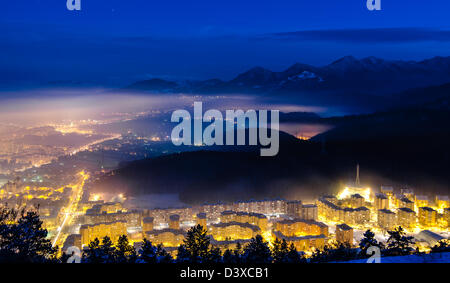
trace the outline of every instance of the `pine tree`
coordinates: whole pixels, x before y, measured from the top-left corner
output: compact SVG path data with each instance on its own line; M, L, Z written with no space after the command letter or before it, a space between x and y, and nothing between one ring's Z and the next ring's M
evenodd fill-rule
M237 264L237 262L234 254L232 250L231 249L227 249L223 254L223 263L228 264Z
M293 243L291 243L291 245L289 247L288 252L286 256L286 262L291 263L306 263L306 259L305 259L304 255L300 255L300 254L296 249Z
M245 261L246 263L257 264L264 264L272 262L272 255L269 247L267 242L264 241L261 235L257 235L256 237L252 238L250 242L244 249L244 253Z
M222 261L222 254L220 249L216 247L212 247L210 250L209 255L207 261L209 263L221 263Z
M235 259L236 263L242 263L243 250L242 246L240 242L237 242L235 249L234 248L233 252Z
M128 239L126 235L123 235L119 237L117 245L115 251L115 258L117 263L134 263L136 260L136 252L133 246L130 245Z
M37 212L33 211L25 212L23 209L20 214L16 210L4 208L0 212L0 261L36 262L43 262L56 261L57 248L52 247L51 241L47 239L47 230L42 227L42 223Z
M103 254L100 248L100 242L98 238L96 238L88 244L88 249L83 252L82 258L82 262L87 263L102 263L103 261Z
M111 240L108 236L105 236L102 240L102 242L100 246L100 249L103 263L112 263L116 262L115 253L115 248Z
M363 257L368 257L371 255L367 255L367 249L372 246L379 247L381 250L381 245L375 238L375 234L369 229L362 235L364 236L361 240L359 244L359 246L361 250L360 255Z
M157 248L154 246L153 246L151 242L144 238L143 243L143 245L140 251L139 252L139 259L141 262L148 263L157 263L157 253L156 255Z
M179 263L186 263L190 262L191 258L191 254L187 251L186 246L183 244L182 244L178 247L177 251L177 255L176 262Z
M387 241L387 249L385 252L386 255L407 255L411 254L414 250L411 246L414 244L413 237L411 236L406 236L406 233L401 226L399 226L392 231L388 231L389 237Z
M274 263L283 263L287 262L287 256L289 252L289 249L286 241L284 238L281 242L277 237L273 243L272 254Z
M173 259L171 255L164 249L162 244L159 244L157 247L156 253L158 261L158 263L172 263L173 261Z
M186 239L184 241L184 245L186 250L190 255L190 262L200 262L207 261L210 257L210 239L208 235L206 230L200 224L191 228L187 233Z
M433 253L442 252L450 252L450 240L446 239L442 239L444 240L441 240L435 245L431 248L431 252Z
M312 262L316 262L323 263L321 262L340 261L345 261L355 259L357 258L358 250L351 248L351 245L347 243L341 243L333 242L328 244L321 250L315 250L310 260Z

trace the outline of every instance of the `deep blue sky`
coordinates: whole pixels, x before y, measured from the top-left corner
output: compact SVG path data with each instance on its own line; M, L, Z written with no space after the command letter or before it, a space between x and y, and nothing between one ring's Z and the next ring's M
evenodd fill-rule
M372 55L388 59L419 60L437 55L450 56L450 0L382 0L382 11L367 11L365 0L254 0L166 0L162 1L146 0L82 0L82 11L67 11L66 0L12 0L2 2L0 8L0 86L63 80L85 81L110 85L121 85L148 77L160 77L172 79L202 79L216 77L227 79L254 66L261 66L274 70L281 70L296 62L323 65L345 55L363 57Z

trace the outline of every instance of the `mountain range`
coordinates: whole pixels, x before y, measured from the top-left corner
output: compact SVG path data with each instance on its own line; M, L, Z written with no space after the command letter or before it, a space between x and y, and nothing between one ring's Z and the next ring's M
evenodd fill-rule
M189 81L177 82L154 78L136 82L122 89L129 91L145 91L165 93L227 94L234 93L255 93L273 95L302 96L302 93L345 94L362 94L380 96L385 96L410 89L444 84L450 82L450 57L435 57L421 61L386 60L374 57L359 59L352 56L345 56L327 65L319 67L300 63L296 63L283 71L277 72L260 67L255 67L243 73L228 81L217 79L212 79L200 81Z

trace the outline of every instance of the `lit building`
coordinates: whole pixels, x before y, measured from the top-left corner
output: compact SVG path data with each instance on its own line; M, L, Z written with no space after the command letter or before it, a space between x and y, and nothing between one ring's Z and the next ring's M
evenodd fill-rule
M122 205L120 202L105 202L107 203L100 204L100 212L98 213L115 213L119 211L123 210Z
M448 196L446 195L437 195L435 199L436 206L440 209L449 208L450 206L450 200Z
M353 245L353 228L344 223L345 224L336 225L336 241L340 243L347 243L351 245Z
M403 197L399 199L397 206L400 207L408 208L412 210L414 210L414 202L407 198L407 197Z
M251 213L249 212L264 214L268 215L279 214L286 214L287 210L287 205L285 200L279 199L275 199L271 200L246 201L237 202L233 203L233 209L231 210L237 211L241 211Z
M182 207L180 208L161 208L148 210L144 210L142 214L146 217L146 216L155 218L154 219L154 223L158 224L163 223L169 223L170 221L170 216L174 214L176 214L180 216L180 222L190 221L193 219L197 212L194 212L194 209L191 207Z
M137 227L141 226L142 222L142 216L140 211L135 210L124 212L120 211L115 213L94 213L94 211L89 212L89 209L84 216L84 223L89 224L95 224L109 222L119 221L123 221L127 223L127 226L133 227Z
M186 235L184 231L180 229L175 229L165 228L167 229L155 230L145 232L145 238L150 241L153 243L151 244L157 245L161 244L165 247L177 247L182 244L184 240Z
M364 206L365 201L364 197L363 197L359 194L353 194L350 198L350 199L349 203L351 207L355 208Z
M301 213L300 218L307 220L312 220L316 221L318 218L318 209L317 205L313 204L304 204L301 209Z
M238 212L232 211L225 211L221 213L220 220L222 223L237 222L242 223L246 223L258 226L262 231L266 231L268 226L268 220L267 218L264 214L256 213Z
M427 207L429 204L428 196L422 195L417 195L415 199L415 204L417 208L423 207Z
M424 227L435 227L437 224L437 211L429 207L419 207L419 214L418 216L419 220L419 224Z
M404 228L408 229L415 228L416 226L416 213L411 209L406 207L402 207L397 210L397 219L398 225L402 226Z
M283 235L288 236L294 236L317 235L324 235L328 238L328 226L324 223L311 220L299 219L295 219L291 220L285 220L279 221L275 223L275 230L280 231Z
M393 229L396 225L396 217L395 213L389 210L385 209L379 209L378 211L377 218L378 226L383 229L385 230L389 230Z
M197 225L201 225L203 228L207 229L207 218L206 213L198 213L196 217L196 223Z
M375 195L374 205L377 210L388 209L389 209L389 201L388 197L384 194L383 193L379 193Z
M389 186L381 186L380 191L381 193L385 195L389 198L393 198L394 194L394 190L393 187Z
M301 212L302 206L302 202L299 200L292 200L286 202L287 208L287 214L290 216L297 218L301 217L302 211Z
M410 200L414 200L415 198L414 191L411 189L403 188L405 189L401 189L401 194L403 195Z
M229 240L246 239L250 239L261 233L261 229L258 226L247 223L233 222L224 223L212 224L207 228L209 233L215 240L220 241Z
M354 224L363 225L370 221L370 210L366 207L363 206L355 208L347 207L343 208L323 198L320 198L317 203L318 211L319 215L324 218L330 221L346 223L354 225Z
M370 220L370 210L366 207L362 206L364 207L359 207L355 209L354 210L354 223L359 225L363 225L367 224Z
M152 217L144 217L142 221L142 231L144 234L144 236L146 232L151 231L154 229L154 218Z
M370 188L364 188L357 186L346 186L337 196L337 198L341 200L344 199L346 199L352 196L353 195L358 194L364 197L365 200L368 201L370 200L371 190Z
M338 201L339 200L335 197L337 196L331 195L325 195L320 198L321 199L322 199L330 202L336 205Z
M221 213L227 210L233 210L235 205L236 204L229 204L219 203L216 203L212 204L205 204L201 206L201 212L206 213L208 221L214 222L218 221L221 215Z
M282 233L283 232L278 231L274 231L272 234L273 240L277 238L281 240L287 240L285 241L289 244L287 245L293 244L297 250L298 251L307 251L311 249L316 249L321 250L324 248L327 238L324 234L318 235L296 236L287 236Z
M447 224L447 228L449 228L450 226L450 208L445 208L444 211L443 216L444 220Z
M318 212L321 217L323 217L328 220L335 221L340 221L340 214L342 209L339 206L324 198L320 198L317 202Z
M118 238L123 235L127 235L127 229L125 221L117 221L113 222L110 222L94 224L85 224L80 227L81 241L81 245L89 245L89 243L97 238L100 240L106 236L110 238L113 243L117 242Z
M172 214L174 215L170 215L169 220L169 228L175 230L181 229L180 228L180 216L176 214Z

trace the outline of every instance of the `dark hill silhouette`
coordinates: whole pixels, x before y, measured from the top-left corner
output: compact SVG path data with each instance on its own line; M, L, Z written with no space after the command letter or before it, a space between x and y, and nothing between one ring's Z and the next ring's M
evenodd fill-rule
M410 185L425 193L438 192L447 192L449 180L448 172L450 135L443 133L435 133L431 135L419 135L407 137L398 137L386 139L348 141L325 141L325 147L321 141L304 141L293 143L281 143L280 152L276 157L260 157L258 151L236 152L228 152L206 151L188 152L133 162L113 172L99 181L93 187L100 191L109 190L124 191L132 195L152 193L180 193L181 200L193 204L208 201L229 201L243 199L273 197L293 197L316 196L322 193L328 193L338 190L340 185L352 179L356 162L361 164L363 181L372 186L378 186L383 184L400 185Z

